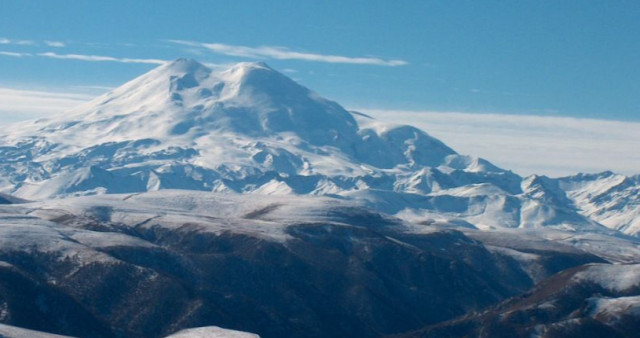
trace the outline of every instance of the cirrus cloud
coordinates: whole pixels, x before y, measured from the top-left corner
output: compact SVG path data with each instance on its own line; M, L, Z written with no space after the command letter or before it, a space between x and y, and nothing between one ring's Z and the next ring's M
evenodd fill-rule
M216 43L209 43L180 40L166 40L176 44L205 49L212 52L224 55L248 58L265 58L283 60L296 60L320 62L385 66L399 66L408 65L407 61L396 59L387 60L373 57L352 57L337 55L311 53L295 51L285 47L273 46L264 46L254 47Z
M7 51L0 51L0 55L14 57L23 57L32 56L32 54L28 53L13 52Z
M1 38L0 39L0 44L4 44L23 45L23 46L30 45L34 45L38 44L34 41L30 40L19 40L4 38L5 37Z
M44 42L47 46L51 47L55 47L58 48L64 47L67 45L63 42L59 41L46 41Z
M126 58L120 58L109 56L95 55L73 54L60 54L52 52L46 52L37 54L38 56L57 59L78 60L82 61L105 62L135 63L150 64L157 64L159 65L167 63L167 60L155 59Z

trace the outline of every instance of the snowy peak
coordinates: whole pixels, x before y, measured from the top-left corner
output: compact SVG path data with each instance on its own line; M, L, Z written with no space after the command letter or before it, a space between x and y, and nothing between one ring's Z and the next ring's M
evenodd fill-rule
M88 129L92 130L92 135L97 135L100 142L133 139L141 133L164 139L174 136L187 135L191 138L216 131L238 133L252 137L261 137L287 132L297 135L304 141L316 145L333 145L341 148L356 138L357 124L351 115L336 103L324 99L263 63L242 63L222 72L215 72L194 60L179 59L155 69L95 100L76 109L53 126L49 125L44 128L58 133L68 127L77 126L68 131L74 135Z
M557 226L569 228L592 226L592 220L631 234L639 233L638 208L622 207L638 205L637 179L627 179L610 173L557 180L534 176L525 180L482 159L457 154L453 149L418 128L381 122L362 114L347 111L337 103L324 98L263 63L240 63L220 72L191 59L178 59L150 71L112 91L57 118L23 124L8 135L0 136L0 192L32 200L78 195L130 193L168 189L196 190L239 193L288 195L295 194L322 195L359 201L380 211L405 215L413 220L456 219L487 228L503 226L512 227Z
M387 125L379 122L361 121L338 104L322 97L263 63L241 63L219 73L194 60L179 59L159 67L56 119L39 121L16 129L15 133L5 137L5 143L22 144L26 153L25 138L43 145L29 149L29 156L40 165L47 161L47 168L40 177L52 178L50 173L93 166L112 171L116 168L146 165L151 169L166 165L193 165L217 170L223 167L246 175L245 171L274 171L287 176L294 174L364 176L381 169L433 167L454 164L446 157L457 154L441 142L414 127ZM481 171L491 166L480 165L474 171ZM347 190L362 183L349 182ZM203 189L221 184L209 182ZM306 188L293 191L317 191ZM55 191L69 191L62 186ZM455 169L468 170L459 164ZM148 172L137 177L150 177ZM221 177L217 172L210 177Z
M131 109L132 108L147 109L162 108L161 104L166 104L171 101L173 94L184 89L199 86L201 81L209 77L212 72L211 69L194 60L188 59L176 59L178 60L160 66L137 78L132 80L108 93L87 104L75 109L75 112L86 114L88 110L109 110L109 108Z
M248 63L240 63L221 73L221 77L225 80L226 84L236 88L238 95L243 95L259 94L266 95L276 103L283 103L291 100L295 101L301 99L310 94L308 89L298 84L293 80L269 67L266 63Z
M264 134L290 132L297 134L305 141L317 145L331 145L340 146L339 138L346 138L346 141L352 141L356 136L357 124L351 115L343 108L337 104L323 98L284 75L274 70L264 63L241 63L220 74L231 95L224 98L221 102L229 107L237 109L235 117L243 118L240 122L243 126L252 125L254 134Z
M180 58L159 67L155 70L166 72L171 74L184 73L197 74L195 73L203 72L210 73L211 69L199 62L193 59L183 58Z

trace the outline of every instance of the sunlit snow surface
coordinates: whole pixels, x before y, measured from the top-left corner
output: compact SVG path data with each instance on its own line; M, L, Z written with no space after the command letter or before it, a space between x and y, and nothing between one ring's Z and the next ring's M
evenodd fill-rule
M167 338L259 338L259 336L257 335L240 331L224 329L216 326L209 326L182 330L166 337ZM7 338L72 338L72 337L53 334L37 331L1 324L0 325L0 337Z
M71 338L71 337L53 334L31 330L3 324L0 324L0 337L7 338Z
M7 134L0 137L0 192L26 199L41 201L37 209L23 216L7 216L6 224L21 224L44 237L73 236L80 243L91 243L92 237L82 232L69 234L29 217L48 219L65 212L103 203L116 210L108 213L111 220L128 224L156 219L168 226L188 220L219 219L211 229L252 232L283 241L286 237L279 227L269 224L269 214L295 218L302 211L311 213L320 205L342 204L362 206L398 217L413 224L414 231L426 231L441 223L474 234L483 231L511 237L512 232L585 250L611 261L634 262L638 256L640 225L640 178L606 173L553 179L536 175L524 178L495 166L485 160L459 154L425 132L410 126L382 123L363 114L345 111L339 104L323 98L262 63L242 63L218 73L192 60L179 59L149 72L100 97L54 119L24 123L7 129ZM139 193L172 189L222 193L193 195L171 192L173 198L158 198ZM261 207L270 210L260 217L232 225L227 219L255 211ZM134 195L124 202L112 197L65 200L60 198L106 194ZM105 245L126 239L114 235L90 245ZM4 229L9 239L20 235ZM210 204L226 206L213 209Z
M598 284L604 288L612 291L619 292L640 287L640 264L633 265L596 265L590 266L586 269L576 274L573 278L578 281L586 281Z
M180 331L165 338L259 338L259 336L254 334L238 331L224 329L214 326L210 326L212 327L207 327L188 329Z
M640 319L640 296L628 296L630 297L606 298L590 298L589 301L593 308L590 316L603 318L607 321L617 321L623 316L633 316Z
M609 230L603 232L573 231L553 228L480 230L460 223L446 221L424 224L409 222L386 216L366 207L366 203L315 196L263 196L176 190L164 190L138 194L114 194L74 197L0 206L0 251L33 251L53 253L61 259L72 259L81 265L97 261L108 262L116 259L103 253L105 248L122 246L131 247L153 247L153 243L115 231L94 231L87 229L87 225L96 222L140 229L159 227L171 230L185 230L217 234L228 232L262 238L270 241L285 242L291 238L287 231L288 226L300 224L348 223L355 219L365 219L367 226L382 226L393 233L428 233L456 229L470 237L486 244L489 250L512 257L529 267L534 276L538 257L534 252L549 250L560 252L589 253L615 263L627 263L640 262L640 250L637 239L617 235Z

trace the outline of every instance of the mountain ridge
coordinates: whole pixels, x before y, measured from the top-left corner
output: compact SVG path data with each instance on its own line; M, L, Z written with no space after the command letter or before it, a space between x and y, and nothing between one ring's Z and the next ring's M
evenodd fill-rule
M179 59L157 68L57 118L26 123L0 138L0 158L5 162L0 168L4 178L0 185L0 191L28 199L34 199L108 193L128 193L168 189L183 189L238 193L323 195L357 200L369 207L420 222L436 219L464 220L481 229L501 227L543 227L605 229L601 225L633 235L640 233L637 180L607 173L551 179L540 176L522 177L482 159L460 155L440 141L412 126L383 123L363 114L348 111L335 102L325 99L263 63L241 63L218 73L194 60ZM600 193L609 196L594 200L589 192L609 184L612 175L626 183ZM611 207L612 200L628 201L626 209ZM586 188L580 188L580 182L593 182Z

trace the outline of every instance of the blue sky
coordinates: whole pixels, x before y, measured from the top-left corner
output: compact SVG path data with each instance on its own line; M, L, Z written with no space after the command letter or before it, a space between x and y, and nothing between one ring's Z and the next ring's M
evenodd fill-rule
M640 173L640 157L627 155L639 146L635 135L640 133L640 1L306 1L118 1L34 1L0 0L0 124L62 111L148 71L163 61L187 56L205 63L224 65L241 61L264 61L322 95L351 108L376 111L392 121L396 115L383 112L410 111L411 121L456 147L460 152L483 156L500 164L515 165L514 159L545 155L525 152L532 145L522 141L518 150L495 152L489 136L504 131L499 115L522 116L521 125L506 134L516 137L530 130L528 116L559 118L535 124L541 128L569 118L626 121L628 128L607 127L608 134L593 133L593 120L566 129L581 140L581 148L594 149L605 143L629 146L618 158L594 168L594 153L584 153L584 158L569 165L562 159L576 152L575 144L558 139L554 147L566 147L554 167L540 161L528 167L516 168L521 173L539 172L552 174L613 169L627 173ZM432 113L492 114L486 121L496 121L494 130L486 122L478 135L466 135L466 144L451 131L469 118L458 114L441 135L428 122L443 123ZM539 140L540 133L524 140ZM564 135L555 128L550 135Z
M81 61L40 56L20 57L9 53L43 53L93 55L134 59L171 59L184 56L212 63L225 63L248 60L263 60L317 91L348 106L398 109L578 116L623 120L640 120L640 3L636 1L399 1L180 1L0 1L0 43L0 70L0 87L67 90L83 86L116 86L152 68L155 64ZM229 55L238 50L214 50L198 47L194 43L211 43L252 48L271 45L290 52L378 59L383 62L364 64L286 59L276 60L272 54L256 54L245 57ZM179 40L194 42L192 46L168 41ZM395 66L384 62L398 60Z

